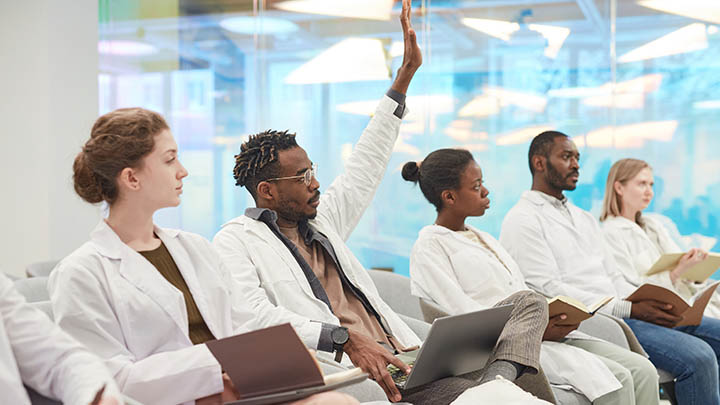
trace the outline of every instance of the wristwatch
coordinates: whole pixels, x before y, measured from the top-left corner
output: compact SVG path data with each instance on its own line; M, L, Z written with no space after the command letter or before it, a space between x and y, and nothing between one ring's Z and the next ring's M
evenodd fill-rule
M335 361L339 363L341 361L343 354L344 345L349 339L349 334L347 328L340 326L331 331L331 338L333 345L333 349L336 353L335 357Z

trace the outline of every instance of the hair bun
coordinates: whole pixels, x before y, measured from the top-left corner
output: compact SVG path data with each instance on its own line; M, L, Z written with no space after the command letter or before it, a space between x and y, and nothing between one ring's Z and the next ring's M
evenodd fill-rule
M412 161L404 164L401 171L401 174L404 180L412 182L417 183L419 179L419 167L417 162Z
M74 188L78 195L84 200L90 203L98 203L104 200L103 199L102 188L98 183L87 160L87 156L82 150L75 158L73 166L73 174Z

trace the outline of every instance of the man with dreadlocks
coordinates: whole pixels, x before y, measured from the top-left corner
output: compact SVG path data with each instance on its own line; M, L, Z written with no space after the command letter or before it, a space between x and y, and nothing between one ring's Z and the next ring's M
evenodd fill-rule
M252 136L241 147L234 170L236 185L246 187L257 205L224 225L214 239L214 244L240 285L263 326L290 322L308 347L322 352L335 353L335 360L345 366L355 365L368 373L377 384L366 383L360 399L367 400L389 399L394 402L402 400L417 404L437 404L450 403L466 390L501 376L513 382L523 372L537 373L541 336L548 318L545 300L534 295L513 301L520 316L509 322L524 323L525 328L503 333L484 373L478 371L457 377L449 377L400 393L386 367L391 364L408 373L409 367L392 354L419 347L422 342L407 325L380 297L367 272L344 243L370 203L387 167L405 110L405 94L412 78L422 62L422 56L410 23L410 0L403 0L401 18L404 40L404 57L391 88L383 98L345 165L345 170L321 196L314 166L303 149L296 144L295 134L270 130ZM503 382L525 396L530 396L511 383Z

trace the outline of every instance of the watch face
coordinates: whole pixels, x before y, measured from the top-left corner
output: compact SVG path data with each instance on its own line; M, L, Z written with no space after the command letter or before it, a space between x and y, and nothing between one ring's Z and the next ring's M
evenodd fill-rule
M331 336L333 343L338 344L342 344L346 343L349 337L349 335L346 328L342 327L340 327L335 329L331 332Z

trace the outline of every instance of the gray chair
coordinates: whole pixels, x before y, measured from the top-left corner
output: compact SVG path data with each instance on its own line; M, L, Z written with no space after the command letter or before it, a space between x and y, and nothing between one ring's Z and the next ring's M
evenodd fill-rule
M49 261L45 261L32 263L26 267L26 273L28 277L47 277L51 272L60 260L51 260Z
M15 280L14 284L17 289L25 298L30 303L36 302L49 301L49 293L47 289L48 277L32 277Z

